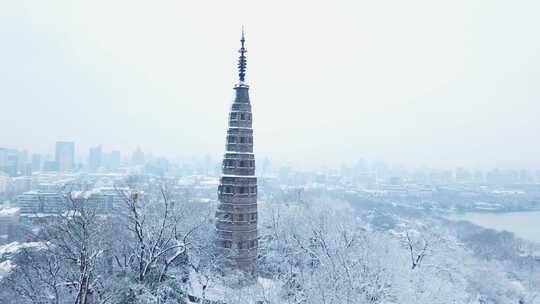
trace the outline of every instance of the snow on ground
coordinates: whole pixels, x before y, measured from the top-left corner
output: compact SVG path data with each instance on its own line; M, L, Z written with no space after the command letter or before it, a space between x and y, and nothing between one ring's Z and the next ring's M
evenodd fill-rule
M2 280L11 270L14 266L12 262L10 260L6 260L8 261L0 262L0 280Z
M43 243L35 242L21 243L17 242L13 242L8 244L2 245L0 247L0 280L2 280L15 266L9 258L15 253L20 250L24 248L38 248L43 247Z
M5 255L11 255L24 248L41 248L45 245L44 244L40 242L34 242L20 243L15 241L15 242L10 243L5 245L1 245L0 248L0 259Z
M277 303L281 294L281 287L279 283L270 279L258 277L256 281L253 284L239 288L237 287L230 287L220 283L221 282L211 282L206 288L204 292L204 298L211 301L240 304L247 303L252 304L257 302L255 301L270 301L272 303ZM191 283L189 294L198 298L203 298L203 285L200 283L206 281L193 271L190 273ZM230 281L235 281L235 278L230 278ZM226 277L221 280L226 281Z

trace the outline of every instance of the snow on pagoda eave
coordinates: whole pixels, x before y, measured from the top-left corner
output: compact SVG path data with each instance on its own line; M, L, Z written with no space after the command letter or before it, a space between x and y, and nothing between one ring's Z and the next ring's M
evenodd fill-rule
M244 88L249 89L249 85L245 82L241 81L235 85L234 88L235 89L240 88Z

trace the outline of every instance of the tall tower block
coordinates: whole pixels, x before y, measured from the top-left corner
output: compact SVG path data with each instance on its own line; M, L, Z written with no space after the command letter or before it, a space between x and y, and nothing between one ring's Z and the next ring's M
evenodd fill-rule
M225 152L222 167L222 173L218 190L218 196L219 202L216 214L216 241L218 247L231 253L230 259L232 266L245 272L254 274L256 269L257 247L257 179L255 175L255 160L253 149L252 113L249 95L249 86L245 83L246 65L246 54L244 32L242 31L240 54L238 66L239 70L239 82L234 88L236 94L229 113Z

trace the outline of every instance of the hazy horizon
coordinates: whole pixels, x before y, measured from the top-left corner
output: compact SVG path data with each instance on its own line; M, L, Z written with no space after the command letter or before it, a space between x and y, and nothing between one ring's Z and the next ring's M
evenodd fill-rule
M335 165L360 159L379 159L413 166L540 169L540 114L540 41L537 37L539 3L534 1L425 1L350 2L338 1L328 5L312 2L287 2L258 3L238 1L195 2L163 1L144 4L125 1L70 2L6 1L0 5L0 62L2 66L0 100L3 115L0 121L0 147L18 148L41 153L53 153L55 141L75 140L78 157L87 154L90 147L102 145L104 150L133 151L138 145L146 152L173 158L204 154L220 160L224 149L227 113L233 97L241 26L245 24L248 67L247 74L254 114L255 151L259 162L266 158L303 165Z

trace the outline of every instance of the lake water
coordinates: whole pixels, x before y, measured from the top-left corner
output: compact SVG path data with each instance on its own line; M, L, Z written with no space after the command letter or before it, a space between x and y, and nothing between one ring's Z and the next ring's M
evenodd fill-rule
M540 211L532 211L530 212L520 212L498 213L468 213L455 217L459 219L467 220L477 225L501 231L504 230L512 232L517 236L531 241L540 242Z

